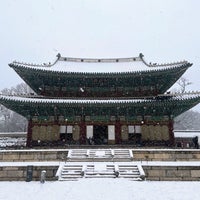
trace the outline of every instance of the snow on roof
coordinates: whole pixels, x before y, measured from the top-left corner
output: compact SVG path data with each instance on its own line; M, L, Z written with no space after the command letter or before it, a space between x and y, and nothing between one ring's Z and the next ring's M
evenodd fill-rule
M104 73L123 72L142 71L157 70L159 67L163 69L174 67L180 66L187 63L186 61L176 62L177 63L159 64L155 63L151 64L152 63L148 64L144 61L143 56L143 55L138 56L140 57L122 58L107 58L95 59L87 58L74 58L64 57L58 56L58 59L53 63L45 63L42 65L30 64L18 62L13 62L12 64L20 66L27 67L34 69L38 69L50 71L71 72L78 72L99 73Z
M29 102L40 103L82 103L86 104L88 103L92 104L101 103L131 103L148 101L150 100L140 99L120 99L122 100L114 99L101 100L99 99L55 99L37 98L30 98L18 96L10 96L0 95L0 99L12 100L17 101Z
M135 103L148 102L152 102L153 99L147 99L143 98L137 99L139 98L125 99L70 99L52 98L46 98L34 96L22 96L4 95L0 95L0 99L4 99L9 100L26 102L41 103L73 103L92 104L99 104L104 103L111 104L116 103L114 104L123 103ZM170 94L171 98L167 100L169 101L172 100L180 100L196 98L200 98L200 93L196 92L198 93L192 93L174 94ZM168 96L168 94L165 95Z

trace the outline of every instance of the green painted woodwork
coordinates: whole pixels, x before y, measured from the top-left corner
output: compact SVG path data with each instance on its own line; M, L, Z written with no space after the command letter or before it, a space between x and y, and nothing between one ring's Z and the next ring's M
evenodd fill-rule
M125 120L132 121L150 120L151 121L164 121L169 119L167 118L173 118L196 105L200 102L200 96L189 98L172 98L162 100L150 99L144 101L120 103L113 102L111 103L83 103L85 102L77 103L70 103L42 102L44 103L29 100L23 101L12 99L8 99L2 96L0 99L0 103L12 110L20 114L28 119L38 116L37 117L39 121L44 121L48 122L60 119L73 122L81 119L78 118L86 119L86 118L90 121L99 121L103 122L107 121L111 121L111 117L114 116L118 119L120 119L120 116L124 116ZM79 118L76 117L79 116Z
M169 68L165 68L156 70L136 72L112 73L89 73L67 72L57 72L25 67L14 64L9 64L19 75L37 94L46 96L59 97L135 97L154 96L158 94L162 94L166 92L182 75L191 65L189 62L180 66Z

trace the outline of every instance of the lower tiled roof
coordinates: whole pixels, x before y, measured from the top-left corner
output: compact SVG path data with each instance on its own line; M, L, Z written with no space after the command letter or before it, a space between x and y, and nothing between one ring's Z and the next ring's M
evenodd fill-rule
M0 95L0 103L12 110L26 117L37 115L44 116L67 115L71 116L84 115L102 115L118 116L122 115L137 116L142 116L146 115L155 116L160 116L165 115L172 116L176 116L187 110L200 103L200 93L195 93L191 94L172 94L159 96L150 98L146 98L136 99L137 98L127 99L57 99L53 98L49 99L45 98L41 98L16 96L10 96Z

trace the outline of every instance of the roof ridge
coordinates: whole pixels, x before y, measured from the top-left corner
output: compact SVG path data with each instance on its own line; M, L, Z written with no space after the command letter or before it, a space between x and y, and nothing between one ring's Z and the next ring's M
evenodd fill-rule
M149 65L144 59L144 55L141 53L136 57L117 58L84 58L66 57L62 57L60 53L58 53L56 57L57 57L55 61L51 63L52 62L47 63L39 64L30 63L14 61L13 62L12 64L29 66L36 67L51 67L55 65L58 61L74 62L85 63L109 63L128 62L136 62L140 61L146 65L148 67L163 67L170 66L174 67L175 65L179 65L188 64L188 62L184 60L182 61L167 63L160 63L162 64L155 63L151 63L150 61Z

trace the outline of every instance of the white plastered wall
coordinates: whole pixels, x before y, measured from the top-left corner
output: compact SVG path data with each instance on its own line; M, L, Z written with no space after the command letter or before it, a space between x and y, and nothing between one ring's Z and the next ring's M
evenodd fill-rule
M86 137L88 138L92 138L93 136L93 125L87 125L86 128Z
M115 140L115 126L113 125L108 125L108 140Z

